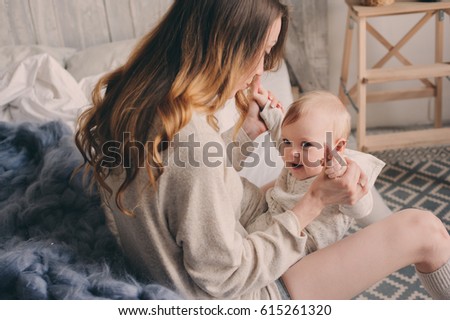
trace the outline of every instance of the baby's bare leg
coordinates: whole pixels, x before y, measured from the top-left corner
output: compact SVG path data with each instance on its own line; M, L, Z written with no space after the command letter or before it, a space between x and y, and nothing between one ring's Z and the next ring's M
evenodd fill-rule
M285 284L290 294L293 299L350 299L393 272L407 265L415 264L417 269L422 272L433 272L445 264L450 258L450 237L443 224L431 213L413 209L408 209L392 215L328 247L306 256L290 268L282 277Z

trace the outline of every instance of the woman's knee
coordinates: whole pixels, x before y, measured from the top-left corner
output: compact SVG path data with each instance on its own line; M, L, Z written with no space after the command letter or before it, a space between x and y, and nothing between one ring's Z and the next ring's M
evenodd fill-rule
M416 209L408 209L398 213L404 216L403 223L405 232L411 233L413 237L417 238L420 245L418 249L419 256L424 259L439 253L443 250L450 250L450 237L448 232L440 219L435 216L432 212Z

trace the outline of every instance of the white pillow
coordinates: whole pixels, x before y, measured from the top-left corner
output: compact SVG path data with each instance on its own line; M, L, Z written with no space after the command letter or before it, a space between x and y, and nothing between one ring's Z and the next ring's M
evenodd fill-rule
M139 39L130 39L132 40L127 40L109 43L91 47L85 49L77 52L68 59L67 64L67 69L77 81L79 81L84 78L110 71L124 64L132 50L136 45Z
M31 56L42 54L47 54L54 58L62 67L65 67L66 61L68 58L76 52L76 49L63 47L51 47L39 45L10 45L0 47L0 71L1 71L9 67L15 66L27 58Z

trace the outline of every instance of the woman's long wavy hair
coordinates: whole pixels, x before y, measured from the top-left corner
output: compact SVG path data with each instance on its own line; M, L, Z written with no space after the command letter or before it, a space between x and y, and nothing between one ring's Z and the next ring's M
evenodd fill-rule
M175 0L172 6L156 27L141 40L125 64L102 78L96 86L92 94L93 106L80 116L75 138L77 146L84 158L86 171L92 171L96 183L111 194L112 190L105 181L112 169L119 166L125 170L124 180L116 194L115 201L118 208L127 215L134 215L123 206L123 192L136 178L139 168L146 167L150 184L156 187L157 180L163 171L163 160L161 154L166 144L190 121L193 110L205 113L209 124L218 130L218 123L214 115L232 95L239 80L256 69L258 60L265 54L265 70L276 68L282 58L288 23L288 9L277 0ZM268 55L264 52L269 29L279 16L282 20L282 29L277 43ZM238 125L242 125L248 110L248 100L242 90L234 96L241 116ZM120 142L120 157L107 146L112 141Z

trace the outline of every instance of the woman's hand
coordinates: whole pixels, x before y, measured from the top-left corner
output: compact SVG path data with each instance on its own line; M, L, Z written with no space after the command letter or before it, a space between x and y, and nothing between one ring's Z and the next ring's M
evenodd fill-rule
M350 159L346 158L347 168L345 172L342 176L331 179L327 176L326 171L327 169L325 165L320 175L316 178L306 194L300 200L292 210L297 217L302 230L305 227L319 215L326 206L337 204L346 204L353 205L363 197L367 193L369 189L367 185L367 177L355 162Z
M277 107L282 108L280 103L273 96L270 91L265 90L261 85L260 76L256 75L253 80L250 86L249 91L249 108L247 116L243 124L243 128L249 137L253 140L268 129L266 125L260 115L260 112L269 101L271 101L271 107Z
M368 188L366 187L367 181L367 177L364 172L362 172L358 165L350 159L346 158L347 168L342 176L331 179L326 174L327 169L325 167L313 183L310 189L311 193L317 197L324 206L338 204L346 204L353 205L368 192Z

